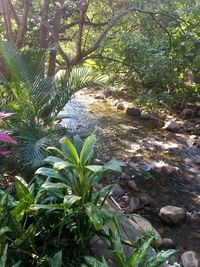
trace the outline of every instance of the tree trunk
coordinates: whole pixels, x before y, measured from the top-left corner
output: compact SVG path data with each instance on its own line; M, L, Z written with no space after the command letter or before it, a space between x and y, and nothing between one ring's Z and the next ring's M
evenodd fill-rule
M39 43L39 47L42 48L47 48L48 44L47 38L49 33L48 29L45 25L46 21L47 23L49 11L49 7L51 0L43 0L43 4L41 12L41 22L40 26Z
M56 11L55 18L54 16L53 26L51 30L51 34L52 44L57 43L58 43L59 32L60 28L60 24L62 12L62 9L60 8L59 7ZM57 48L53 49L52 50L50 53L49 63L48 70L48 76L54 76L55 74L56 64Z
M27 28L28 17L30 6L31 6L32 0L24 0L24 6L22 18L19 29L17 37L15 44L15 47L18 49L22 47L24 40L25 35Z

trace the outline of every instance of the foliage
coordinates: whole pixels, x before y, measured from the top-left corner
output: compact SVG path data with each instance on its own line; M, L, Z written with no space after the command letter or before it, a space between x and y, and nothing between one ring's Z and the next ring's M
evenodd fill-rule
M0 131L0 142L7 143L16 144L18 143L5 132ZM12 115L13 114L15 113L0 113L0 120L8 117ZM5 155L9 152L7 150L1 147L0 150L0 155Z
M5 262L6 266L12 266L15 264L19 264L35 266L61 266L62 262L67 263L71 266L78 264L76 260L83 261L82 256L87 254L91 239L96 232L100 235L104 232L103 226L114 218L114 215L107 211L102 207L113 185L111 185L97 192L95 190L96 183L110 170L121 170L122 163L113 161L105 166L96 166L91 164L95 139L93 134L83 142L77 135L73 138L75 145L66 137L61 142L61 150L52 149L62 157L50 156L45 161L52 166L51 168L43 167L38 170L32 182L28 184L21 178L17 177L16 186L16 193L15 197L8 193L3 191L0 192L0 224L1 228L0 235L1 250L5 250L1 260Z
M48 145L54 136L56 131L53 126L58 114L76 91L86 86L94 85L102 81L102 76L96 75L96 79L93 79L94 75L84 69L73 69L70 74L65 74L55 80L51 77L46 77L44 65L46 53L44 49L25 49L21 51L16 51L7 43L1 43L0 48L0 53L4 58L9 70L10 76L10 81L6 80L3 76L1 77L0 92L0 100L4 105L4 109L9 110L16 113L16 116L7 123L7 127L13 131L16 139L19 143L18 158L21 165L26 168L31 167L35 168L40 165L46 154L45 151Z

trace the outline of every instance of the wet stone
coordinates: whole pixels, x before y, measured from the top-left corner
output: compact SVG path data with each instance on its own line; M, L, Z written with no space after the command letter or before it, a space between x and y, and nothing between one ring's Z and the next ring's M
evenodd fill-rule
M166 122L165 126L162 128L172 132L178 132L180 130L180 126L177 122L173 121L168 121L170 122Z
M130 199L129 206L129 210L130 212L134 212L140 209L140 199L135 197L131 197Z
M113 188L113 194L118 197L122 196L126 193L125 192L121 186L116 184Z
M132 180L128 181L128 184L127 184L130 190L131 189L137 191L139 191L139 189L134 180Z
M186 213L184 209L179 207L171 206L166 206L162 208L161 207L159 214L159 215L163 221L170 224L174 224L178 223L178 222L186 217Z
M182 262L183 266L184 267L199 267L199 263L200 263L196 256L196 253L193 251L187 251L183 253L181 257Z
M138 116L138 118L141 114L141 110L138 108L127 108L126 110L126 114L132 116Z
M176 247L176 246L172 239L168 238L163 238L162 241L162 247L166 249L172 249Z

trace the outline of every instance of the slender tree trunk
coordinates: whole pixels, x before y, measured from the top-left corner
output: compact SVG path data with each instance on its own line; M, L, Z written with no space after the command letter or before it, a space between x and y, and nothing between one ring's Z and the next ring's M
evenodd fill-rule
M8 42L9 40L12 44L13 40L13 36L11 20L11 13L7 0L1 0L0 3L0 7L2 12L2 16L4 21L6 32Z
M15 46L17 49L21 48L24 42L24 39L27 28L28 17L29 11L32 1L33 0L24 0L24 5L22 18L21 20L19 29L17 37L15 44Z
M47 27L44 26L45 22L47 22L48 18L49 11L49 7L51 0L43 0L43 4L41 12L41 20L40 29L39 40L39 44L40 48L47 48L48 44L48 42L47 40L49 32Z
M60 24L62 12L62 9L60 8L59 7L56 11L55 17L54 18L52 30L51 29L52 44L55 43L55 46L57 42L58 43L59 32L60 28ZM55 75L56 63L57 50L56 48L50 52L49 62L48 69L48 76L53 76Z

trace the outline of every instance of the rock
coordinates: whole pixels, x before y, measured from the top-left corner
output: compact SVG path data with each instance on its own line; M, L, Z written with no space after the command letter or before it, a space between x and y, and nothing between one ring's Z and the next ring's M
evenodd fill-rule
M139 191L139 190L134 180L132 180L128 181L128 184L127 184L130 189L137 191Z
M168 238L163 238L162 241L162 247L165 249L172 249L176 247L176 246L172 239Z
M125 195L124 196L123 195L121 199L124 203L128 204L129 202L129 196Z
M179 207L171 206L166 206L162 208L161 207L159 214L159 215L163 221L170 224L174 224L178 223L178 222L186 217L186 213L184 209Z
M126 107L125 107L124 103L120 102L116 105L117 110L125 110Z
M162 128L167 130L169 131L176 132L178 132L180 130L180 126L177 122L173 121L168 121L170 122L166 122L165 126Z
M194 110L190 108L186 108L182 110L184 111L181 112L181 116L186 119L188 118L192 118L194 115Z
M113 188L113 194L117 196L118 197L122 196L126 193L125 192L122 188L121 186L116 184Z
M143 234L147 235L148 237L149 233L153 233L155 235L155 239L158 245L160 246L162 243L162 239L160 235L151 224L149 221L142 217L137 215L132 215L131 217L133 221L137 224L140 230L140 233Z
M197 114L198 117L200 117L200 111L198 111Z
M141 119L144 120L150 120L151 119L151 115L149 114L141 114Z
M127 108L126 110L126 114L132 116L136 116L140 117L141 113L141 110L138 108Z
M199 267L199 262L197 258L196 253L193 251L186 251L188 252L184 252L181 257L182 262L183 266L184 267Z
M129 203L129 210L130 212L134 212L140 209L140 199L135 197L131 197Z
M140 199L142 203L142 204L144 207L149 206L151 205L151 201L149 197L147 196L141 196Z

